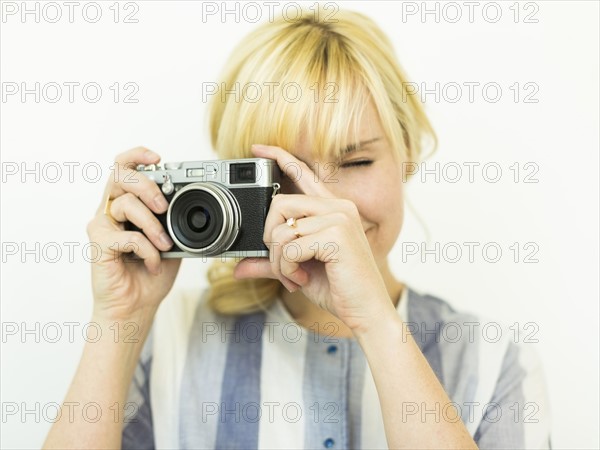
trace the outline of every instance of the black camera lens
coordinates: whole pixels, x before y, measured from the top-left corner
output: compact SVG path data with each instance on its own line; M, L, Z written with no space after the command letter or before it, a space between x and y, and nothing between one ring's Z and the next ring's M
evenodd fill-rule
M201 206L192 208L189 212L187 218L190 229L191 229L195 232L199 233L206 230L209 225L210 221L210 214L208 210Z
M215 183L195 183L187 186L175 195L170 204L167 214L167 224L174 242L183 249L190 252L210 255L225 252L236 239L241 223L239 208L235 199L227 189Z
M207 247L215 241L219 235L221 231L220 225L223 221L223 215L219 204L211 194L205 191L199 190L191 190L184 193L175 200L171 212L171 221L175 237L186 246L191 248L198 249Z

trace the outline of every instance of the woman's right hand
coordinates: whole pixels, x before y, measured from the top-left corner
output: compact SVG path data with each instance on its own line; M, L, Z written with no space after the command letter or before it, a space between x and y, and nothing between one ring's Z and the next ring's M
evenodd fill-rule
M171 289L181 263L181 259L161 259L158 251L168 251L173 244L167 233L153 213L164 213L168 207L167 201L157 184L135 170L136 164L151 164L160 162L160 156L142 147L138 147L116 156L115 167L107 184L103 199L94 218L88 224L87 233L94 247L101 249L101 254L92 265L92 283L94 299L94 318L113 321L137 319L141 317L152 317L161 302ZM124 225L127 220L144 231L126 231ZM123 253L135 253L140 259L127 258ZM108 215L104 213L108 198L112 200L109 204Z

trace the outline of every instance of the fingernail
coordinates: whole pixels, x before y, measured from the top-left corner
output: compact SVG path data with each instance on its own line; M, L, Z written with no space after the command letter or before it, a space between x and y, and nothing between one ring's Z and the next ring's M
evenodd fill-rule
M268 146L266 146L262 144L253 144L252 147L254 149L264 149Z
M163 231L159 236L159 239L163 245L169 248L173 246L174 243L173 242L167 234Z
M285 286L287 290L291 293L294 293L298 288L292 284L288 283L285 283Z
M160 156L156 153L150 150L147 150L144 154L144 158L149 160L153 160L159 157Z
M158 194L153 200L156 208L161 211L165 211L168 207L168 203L165 198L162 194Z

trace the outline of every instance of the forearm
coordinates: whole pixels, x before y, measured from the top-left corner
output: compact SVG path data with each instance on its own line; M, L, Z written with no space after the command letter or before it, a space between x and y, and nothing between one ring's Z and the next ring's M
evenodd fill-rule
M357 338L367 358L375 383L380 401L388 445L391 448L477 448L464 425L450 404L450 400L410 333L393 308L386 320L376 326L357 334ZM425 409L429 411L445 411L445 414L428 413L424 415L420 414Z
M92 320L101 327L102 333L101 338L96 342L86 342L79 365L63 404L61 417L53 425L44 444L44 448L120 448L123 422L123 409L140 353L147 335L147 329L146 320L116 321ZM131 336L131 323L139 327L135 336ZM86 417L93 413L101 413L100 417ZM88 404L96 407L83 409ZM78 413L70 414L71 409Z

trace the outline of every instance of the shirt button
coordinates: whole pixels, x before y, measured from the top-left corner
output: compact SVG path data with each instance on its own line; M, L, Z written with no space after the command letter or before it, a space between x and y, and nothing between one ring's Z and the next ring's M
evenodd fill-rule
M333 354L337 352L337 346L335 345L331 345L327 348L327 352L330 354Z
M325 440L324 443L323 442L325 448L331 448L333 447L335 442L334 441L332 438L329 438Z

